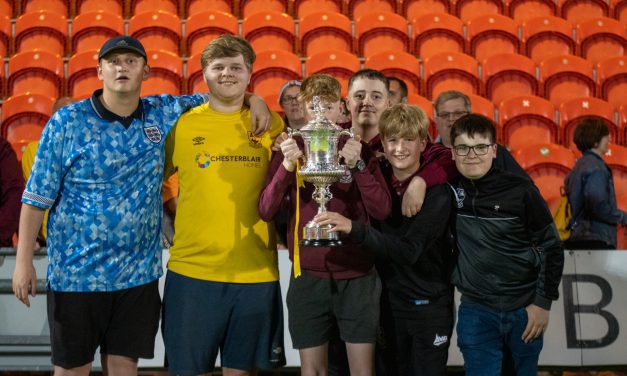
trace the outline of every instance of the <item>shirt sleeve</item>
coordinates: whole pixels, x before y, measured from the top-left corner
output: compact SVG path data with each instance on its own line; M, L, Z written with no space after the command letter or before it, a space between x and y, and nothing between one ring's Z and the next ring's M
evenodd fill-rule
M458 175L458 171L452 158L451 149L448 148L440 144L435 144L429 143L422 155L422 164L417 174L419 176L425 181L427 188L447 182Z
M260 216L264 221L268 222L272 221L279 211L283 202L284 197L290 188L292 184L295 184L295 171L291 172L287 171L282 164L284 158L280 150L273 154L265 179L264 186L260 194L258 204L258 209Z
M391 197L384 177L380 169L380 165L377 159L366 144L362 142L362 158L366 163L367 168L360 172L352 173L361 194L364 206L369 216L378 220L383 220L391 213Z
M618 209L614 201L609 198L610 187L608 185L612 180L608 179L607 174L597 168L588 176L584 186L584 212L593 220L613 225L624 223L625 213Z

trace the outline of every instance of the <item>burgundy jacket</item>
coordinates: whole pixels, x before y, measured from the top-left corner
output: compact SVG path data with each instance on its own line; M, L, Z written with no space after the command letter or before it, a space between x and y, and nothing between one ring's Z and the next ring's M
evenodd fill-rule
M24 188L24 179L14 151L11 146L5 139L0 137L0 247L12 247L12 235L17 232L21 207L21 198Z

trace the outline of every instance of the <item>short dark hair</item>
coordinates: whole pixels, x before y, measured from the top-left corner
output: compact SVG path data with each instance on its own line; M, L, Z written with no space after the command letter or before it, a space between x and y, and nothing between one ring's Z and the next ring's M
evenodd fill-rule
M574 141L578 149L582 152L584 152L597 146L602 138L610 134L609 128L603 119L592 117L584 118L578 123L574 132Z
M407 98L408 94L408 88L406 83L401 79L397 77L393 77L387 76L388 82L388 91L389 89L389 83L393 81L398 83L400 88L401 98Z
M496 128L493 122L488 118L482 115L476 114L467 114L455 121L451 128L450 134L451 144L454 145L455 139L462 134L466 134L472 138L476 134L487 137L491 143L496 143Z
M362 69L356 72L350 77L348 85L348 90L350 91L353 84L355 80L362 78L373 80L379 80L384 83L387 92L389 93L389 83L388 78L379 71L371 69Z

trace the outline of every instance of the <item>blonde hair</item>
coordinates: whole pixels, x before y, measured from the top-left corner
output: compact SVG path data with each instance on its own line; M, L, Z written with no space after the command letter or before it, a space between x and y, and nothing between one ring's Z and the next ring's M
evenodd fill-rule
M327 74L315 74L306 78L302 83L299 95L297 99L303 103L311 102L315 96L319 96L322 102L337 103L341 98L341 86L338 80Z
M390 137L394 136L410 138L417 138L421 140L425 140L429 138L428 132L429 126L429 120L424 111L417 106L403 103L399 103L385 110L382 114L379 121L379 132L382 138Z
M248 69L252 72L252 65L256 59L256 55L252 47L244 38L228 34L223 34L211 41L203 50L201 56L201 66L203 71L215 59L227 57L236 57L241 54L243 58L244 62Z

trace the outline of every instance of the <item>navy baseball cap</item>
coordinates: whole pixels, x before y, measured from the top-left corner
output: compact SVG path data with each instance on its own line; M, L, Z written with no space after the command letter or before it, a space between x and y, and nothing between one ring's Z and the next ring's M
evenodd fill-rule
M117 36L106 41L99 51L98 60L102 59L106 55L111 52L119 50L126 50L138 53L140 55L145 59L147 59L146 53L144 48L142 44L136 39L132 37L128 36Z

